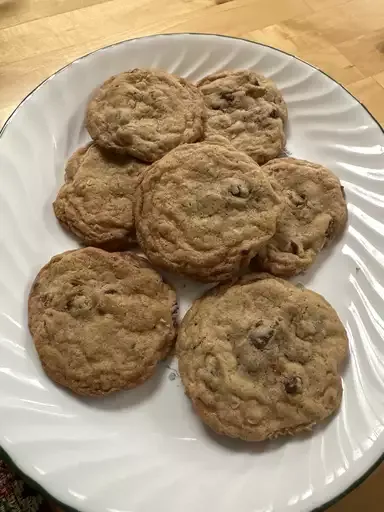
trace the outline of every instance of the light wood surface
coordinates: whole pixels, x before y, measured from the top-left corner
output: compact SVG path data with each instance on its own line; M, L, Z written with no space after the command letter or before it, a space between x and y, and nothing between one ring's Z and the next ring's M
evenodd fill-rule
M343 84L367 106L380 123L384 124L384 0L233 0L227 1L199 0L0 0L0 126L25 95L45 78L77 57L108 44L136 36L158 33L190 31L221 33L263 42L290 52L318 66ZM384 466L380 467L363 485L330 509L329 512L384 512Z

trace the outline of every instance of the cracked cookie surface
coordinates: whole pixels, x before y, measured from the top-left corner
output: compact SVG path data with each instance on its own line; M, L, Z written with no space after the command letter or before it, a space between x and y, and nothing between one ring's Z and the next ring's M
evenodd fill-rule
M345 330L336 313L323 297L313 292L267 274L251 274L212 289L195 302L184 318L180 327L176 346L180 374L187 393L197 413L205 423L218 433L251 441L259 441L311 429L313 425L325 419L339 407L342 396L342 385L339 369L347 355L348 343Z
M239 150L245 152L261 165L279 155L283 150L285 143L284 125L287 119L288 113L286 105L281 94L274 83L265 77L249 70L242 70L238 71L222 71L203 78L198 85L203 94L207 110L207 119L204 139L220 143L229 143Z
M127 155L117 155L101 150L96 144L92 143L77 150L68 161L65 172L65 183L61 188L53 205L55 214L61 224L78 237L84 244L98 247L108 250L121 250L134 243L136 238L133 215L133 204L135 192L142 174L148 168L147 164Z
M101 146L122 153L127 153L143 161L150 162L157 160L179 144L196 141L202 137L204 128L205 110L203 97L197 87L183 79L159 70L133 69L110 78L95 92L88 105L86 116L86 126L92 138Z
M155 265L204 281L212 282L227 279L247 266L252 257L275 233L277 219L282 207L280 196L275 193L269 180L256 163L246 154L221 145L205 143L196 143L178 147L148 169L138 189L135 211L137 238L145 253Z
M80 395L96 396L134 387L142 383L154 373L157 363L167 355L172 347L176 333L175 323L176 293L144 259L129 253L110 253L94 248L85 248L63 253L54 257L39 272L30 291L28 310L29 327L44 370L52 380Z
M320 165L308 161L291 158L279 158L266 163L262 168L281 188L280 192L284 198L285 207L278 221L275 236L262 248L252 264L254 268L264 270L281 277L289 277L305 271L313 262L320 250L341 233L345 226L347 219L347 207L340 181L331 171Z

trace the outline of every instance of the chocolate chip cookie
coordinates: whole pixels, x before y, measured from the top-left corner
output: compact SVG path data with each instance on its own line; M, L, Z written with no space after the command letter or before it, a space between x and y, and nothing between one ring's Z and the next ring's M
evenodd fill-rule
M92 143L77 150L68 162L65 172L65 183L61 188L53 205L56 216L63 226L79 237L84 244L99 247L108 250L120 250L125 248L136 240L133 213L133 205L134 195L140 179L143 173L148 168L147 164L127 155L118 155L101 150L96 144Z
M200 91L193 85L183 79L158 70L133 69L110 78L95 92L88 105L86 116L86 126L91 136L100 146L122 153L126 153L147 162L153 162L178 145L187 142L193 142L201 138L203 134L205 114L204 100Z
M276 234L260 251L253 263L254 267L260 269L268 271L276 276L287 277L298 274L306 270L313 262L320 250L342 232L347 220L347 206L339 179L328 169L320 165L308 161L291 158L281 158L270 161L261 168L280 185L280 191L285 199L285 207L278 221Z
M259 441L311 429L317 423L328 417L339 407L342 397L342 383L338 368L347 356L348 344L345 329L333 308L318 294L267 274L251 274L215 288L193 304L181 324L176 347L182 381L197 413L206 424L218 433L251 441Z
M263 76L248 70L224 71L203 78L198 85L203 94L207 109L207 120L205 132L206 140L225 143L229 142L237 149L245 152L253 158L257 163L262 164L278 156L283 150L285 143L284 123L286 122L288 113L286 105L280 92L272 81Z
M275 233L277 219L282 207L280 196L275 193L269 180L256 163L246 154L222 145L206 143L179 146L149 168L137 190L135 217L138 242L150 260L160 267L204 281L211 282L225 280L247 266L249 261L257 252Z
M132 388L142 383L152 375L158 362L166 356L172 347L176 332L173 315L177 307L175 292L144 259L129 253L109 253L96 248L86 248L63 253L54 257L39 272L31 289L29 300L29 327L44 370L51 379L78 394L92 396L105 395L114 391Z

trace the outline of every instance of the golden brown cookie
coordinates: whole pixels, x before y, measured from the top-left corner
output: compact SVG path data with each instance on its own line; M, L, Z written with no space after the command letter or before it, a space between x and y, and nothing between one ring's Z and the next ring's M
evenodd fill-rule
M175 292L144 259L129 253L109 253L93 247L63 253L52 258L50 262L41 269L32 286L29 298L29 327L44 370L51 379L78 394L92 396L103 395L119 390L133 388L147 380L154 373L157 363L171 351L176 332L174 314L177 307Z
M342 383L338 368L347 356L348 344L345 329L333 308L318 294L267 274L251 274L212 289L195 302L184 318L180 327L176 346L180 374L187 393L197 413L206 424L218 433L251 441L259 441L311 429L313 425L325 419L339 407L342 396Z
M274 191L269 180L249 156L232 148L215 144L197 143L178 147L150 167L138 188L135 215L137 238L144 252L155 265L199 280L211 282L225 280L247 266L250 260L256 253L275 233L277 219L282 207L280 197Z
M347 219L347 206L339 179L328 169L320 165L308 161L291 158L280 158L269 162L261 168L280 185L280 193L285 197L285 208L278 221L276 234L260 251L253 263L254 268L267 271L277 276L286 277L298 274L306 270L313 262L320 250L341 233L345 226Z
M205 139L217 142L229 142L236 148L247 153L259 164L263 164L281 153L285 144L284 124L288 114L286 105L280 92L272 81L250 70L242 70L238 71L224 71L207 76L198 83L207 107L207 120L205 132Z
M126 153L147 162L156 161L179 144L199 140L203 134L205 114L204 100L200 91L193 85L183 79L158 70L133 69L110 78L96 90L88 105L86 116L86 126L92 138L101 146L122 153Z
M139 182L148 165L128 155L118 155L102 150L95 144L91 143L75 152L69 160L65 172L65 183L61 188L53 205L56 216L63 226L79 237L84 244L99 247L108 250L119 250L124 249L136 240L133 213L133 205L134 195Z

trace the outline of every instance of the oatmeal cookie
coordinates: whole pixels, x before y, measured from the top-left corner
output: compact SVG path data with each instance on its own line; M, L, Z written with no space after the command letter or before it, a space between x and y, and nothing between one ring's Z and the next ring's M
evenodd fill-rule
M155 265L204 281L211 282L225 280L245 267L257 252L275 233L277 219L282 207L281 199L274 191L269 180L256 163L246 154L222 145L206 143L197 143L178 147L150 167L138 188L135 209L135 217L138 242L147 256Z
M280 192L285 198L285 207L278 221L276 234L260 251L252 264L253 268L264 270L281 277L289 277L303 272L310 266L321 249L342 232L347 220L347 206L339 179L328 169L320 165L308 161L291 158L281 158L270 161L261 168L281 186Z
M202 137L204 128L205 110L203 97L197 87L180 78L159 70L133 69L110 78L95 92L88 105L86 116L86 126L91 136L100 146L122 153L127 153L143 161L154 162L179 144L196 141Z
M204 78L197 84L203 94L207 109L207 120L205 132L206 140L218 142L229 142L236 148L249 154L257 163L262 164L278 156L283 150L285 143L284 123L286 122L288 114L286 105L280 92L272 81L263 76L248 70L239 71L223 71Z
M108 250L120 250L125 248L136 240L133 213L133 205L134 195L140 179L144 171L148 168L147 164L127 155L116 155L100 149L96 144L92 143L77 150L68 162L65 173L65 183L61 188L53 205L56 216L63 226L79 237L84 244L98 247Z
M342 396L342 382L339 373L341 364L347 356L348 344L345 329L333 308L318 294L267 274L251 274L215 288L193 304L181 324L176 346L180 374L187 393L197 413L206 424L218 433L251 441L259 441L283 435L292 435L304 430L310 430L312 426L328 417L339 407Z
M52 258L50 262L42 268L35 280L30 292L28 310L29 327L44 370L51 379L78 394L91 396L104 395L118 390L132 388L142 383L154 373L156 364L168 354L172 347L176 333L174 314L176 307L176 293L144 259L129 253L109 253L97 248L85 248L63 253Z

